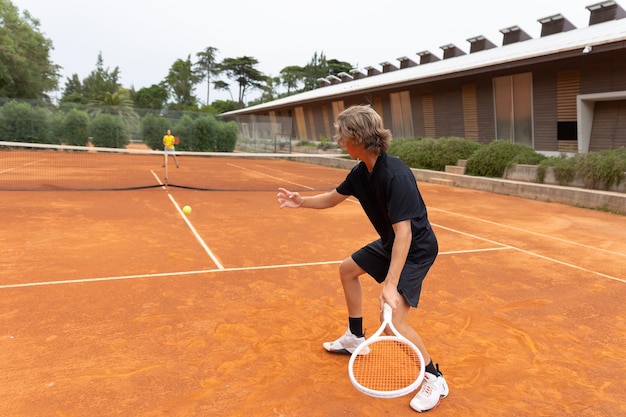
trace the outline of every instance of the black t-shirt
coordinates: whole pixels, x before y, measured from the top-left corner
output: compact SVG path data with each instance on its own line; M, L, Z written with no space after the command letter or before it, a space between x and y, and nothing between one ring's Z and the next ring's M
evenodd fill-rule
M395 236L392 225L410 218L411 222L413 240L409 255L420 257L437 255L437 241L428 219L426 208L413 174L409 167L398 158L381 152L371 173L367 169L365 163L361 162L353 168L344 181L336 188L337 192L343 195L352 195L358 199L370 221L381 238L385 250L391 252Z

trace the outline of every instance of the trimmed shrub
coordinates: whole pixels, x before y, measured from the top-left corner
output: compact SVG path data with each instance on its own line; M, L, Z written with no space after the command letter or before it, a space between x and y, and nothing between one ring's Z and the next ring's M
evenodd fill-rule
M605 150L597 152L590 152L585 154L579 174L581 177L586 188L599 189L607 190L613 186L617 186L624 180L626 168L626 152L623 150Z
M407 140L400 148L399 158L412 168L425 169L430 169L435 163L434 156L435 158L436 140L432 138L424 138L416 140Z
M440 139L426 138L416 140L410 139L405 139L393 140L387 153L397 156L410 167L420 169L427 169L441 171L445 170L445 165L455 165L458 160L467 159L478 149L483 145L476 142L461 138L455 137L445 137Z
M566 185L574 181L579 169L577 159L569 157L565 154L562 154L556 157L550 157L545 159L538 165L537 180L540 183L544 183L547 168L552 166L555 178L560 185Z
M51 114L50 121L50 142L56 144L61 144L64 134L63 127L63 123L67 112L61 111L56 111Z
M141 132L144 143L153 150L159 150L163 149L163 137L166 133L167 129L171 129L172 122L168 119L163 117L158 117L148 112L141 120Z
M230 122L226 123L218 123L216 151L221 152L232 152L235 150L238 134L238 128L236 122Z
M176 147L177 150L188 151L196 151L196 142L194 134L194 123L192 117L186 114L180 118L178 122L172 130L173 135L180 138L180 143Z
M432 169L445 170L445 165L455 165L460 160L467 160L479 149L484 145L474 141L456 137L446 137L438 140L438 151L435 158L436 162Z
M207 152L212 152L216 151L218 123L213 116L201 116L194 121L194 129L195 137L197 141L198 151Z
M126 130L125 126L121 118L108 114L103 113L94 117L91 123L90 129L93 145L98 147L123 148L129 143L129 139Z
M537 165L546 158L532 149L524 145L511 143L511 142L500 140L496 140L485 146L480 147L468 160L465 172L469 175L503 178L506 168L514 164L522 164Z
M417 143L422 140L418 139L393 139L387 152L392 155L399 157L403 162L409 166L414 168L418 168L417 147Z
M88 114L86 112L75 109L70 109L65 115L62 121L60 130L63 136L58 139L65 144L76 146L85 146L88 142L90 133L89 126L90 122Z
M44 108L38 107L32 107L30 103L24 102L18 102L14 100L3 105L0 109L0 140L8 141L34 143L51 143L50 126L50 112Z
M612 150L605 150L597 152L578 153L571 157L563 154L557 157L548 158L540 163L538 171L538 182L544 182L545 178L545 171L548 167L552 167L554 172L555 177L559 184L564 185L568 185L577 178L581 179L585 188L607 190L614 186L618 186L626 177L626 148L619 148Z

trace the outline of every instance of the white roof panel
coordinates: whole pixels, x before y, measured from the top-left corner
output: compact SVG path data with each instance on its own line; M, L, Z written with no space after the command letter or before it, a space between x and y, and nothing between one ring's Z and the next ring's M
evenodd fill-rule
M626 41L626 19L620 19L601 23L587 27L520 42L424 64L319 88L243 109L226 113L224 115L261 110L268 107L283 106L308 100L352 93L373 88L386 86L439 76L447 74L492 66L500 64L528 59L580 49L581 53L586 46L594 46L622 41Z

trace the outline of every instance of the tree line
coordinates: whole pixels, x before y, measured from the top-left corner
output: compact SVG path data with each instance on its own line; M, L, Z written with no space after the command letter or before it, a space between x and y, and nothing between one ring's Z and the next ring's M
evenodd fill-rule
M265 74L257 68L259 61L252 56L228 57L218 60L218 47L208 46L203 50L176 60L161 82L137 90L133 87L127 88L120 83L120 67L105 67L102 51L98 52L95 69L82 79L76 73L65 80L60 101L66 103L108 105L126 108L163 109L220 113L277 99L317 88L317 79L349 71L353 68L351 64L334 59L327 59L324 53L315 52L310 61L303 66L285 66L277 77ZM24 99L50 99L49 94L59 88L61 67L49 58L54 43L40 31L40 22L26 10L22 12L9 0L0 0L0 58L0 97ZM228 92L232 100L217 100L210 102L211 85L216 90ZM206 86L206 99L203 103L194 93L197 87ZM247 102L246 98L252 91L261 92L258 99Z
M238 134L238 128L235 122L218 121L215 115L201 112L172 112L165 117L161 115L148 112L141 114L134 112L122 113L117 106L82 106L71 103L61 103L55 106L40 101L31 103L27 101L8 99L6 103L0 98L0 141L79 146L90 146L113 148L124 148L134 139L139 140L149 147L155 150L163 148L162 137L167 130L171 130L183 139L176 149L186 151L209 152L231 152L235 150Z

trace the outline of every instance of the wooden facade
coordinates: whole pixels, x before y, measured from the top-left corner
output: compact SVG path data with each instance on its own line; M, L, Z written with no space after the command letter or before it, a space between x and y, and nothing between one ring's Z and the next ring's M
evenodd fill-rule
M392 64L384 63L382 72L369 67L368 75L360 79L346 76L340 84L355 83L380 77L381 85L370 82L367 87L352 91L347 88L334 92L331 85L318 88L314 94L302 94L229 113L226 118L241 115L259 115L291 118L294 126L292 139L314 141L332 138L334 131L333 122L339 112L352 105L370 104L381 114L386 125L396 138L448 137L455 136L486 143L499 139L527 144L539 151L552 152L585 151L626 147L626 35L587 46L579 45L567 49L555 47L550 53L528 55L509 61L495 60L482 66L459 67L452 71L390 83L382 81ZM522 43L531 50L533 41L520 28L502 29L503 47L497 47L482 37L469 39L472 49L467 55L454 46L446 45L443 60L432 60L409 66L392 67L395 74L418 69L426 65L438 65L480 54L495 54ZM610 1L587 7L591 13L590 25L620 25L623 34L626 26L623 9L615 2ZM542 37L561 36L565 44L569 35L585 29L575 29L561 14L538 20L543 26ZM419 54L422 58L430 55L427 51Z

